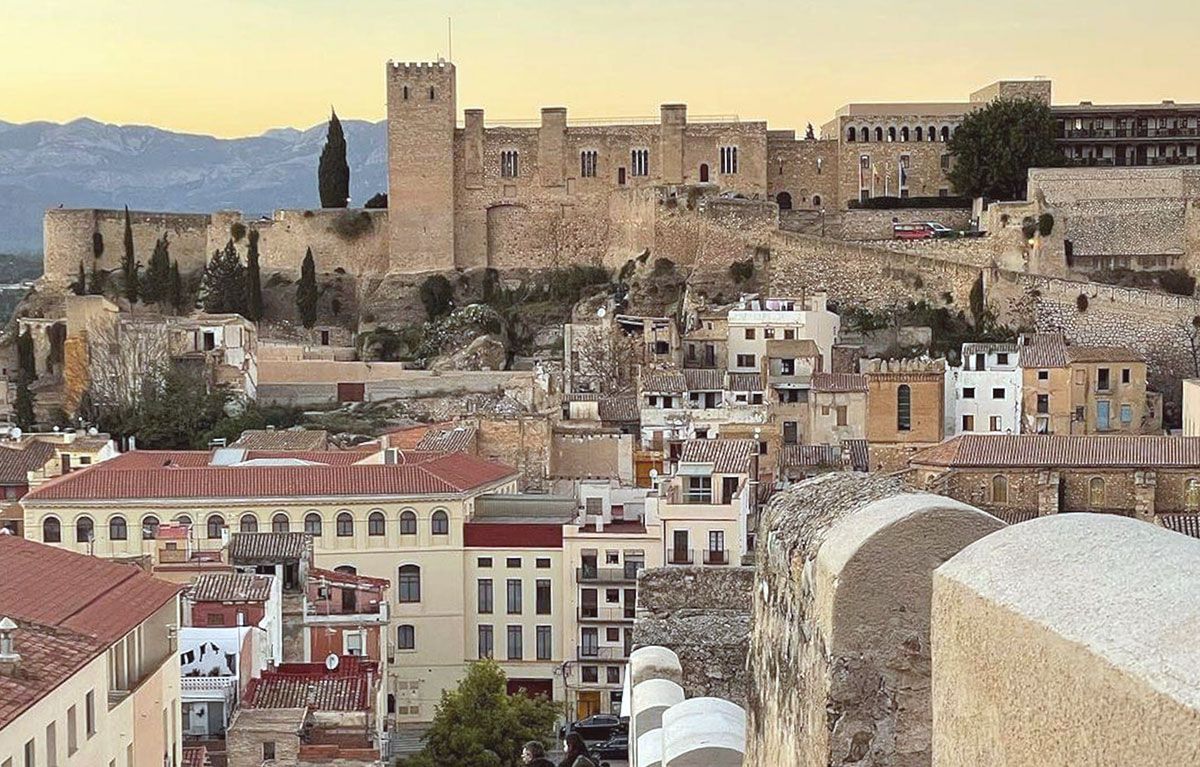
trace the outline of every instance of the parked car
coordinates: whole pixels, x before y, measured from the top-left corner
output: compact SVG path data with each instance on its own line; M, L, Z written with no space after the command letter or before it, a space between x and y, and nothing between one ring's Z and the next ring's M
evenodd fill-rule
M934 234L932 235L936 238L952 237L956 235L956 231L937 222L924 222L926 226L931 228Z
M894 239L905 240L931 239L935 237L935 233L932 227L925 223L910 223L904 224L896 222L892 226Z
M628 720L609 714L596 714L581 720L568 724L561 728L560 735L563 739L568 732L577 732L587 743L603 743L618 735L628 735Z
M628 757L629 745L628 735L615 735L606 741L594 747L594 754L601 759L625 759Z

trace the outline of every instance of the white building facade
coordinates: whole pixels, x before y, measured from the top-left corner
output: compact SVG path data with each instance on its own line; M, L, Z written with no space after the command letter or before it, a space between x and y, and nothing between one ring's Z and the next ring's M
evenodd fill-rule
M1002 434L1015 434L1020 433L1022 393L1022 373L1019 362L1019 345L1014 343L969 343L963 345L961 366L947 369L947 392L952 393L954 422L947 434L981 433Z

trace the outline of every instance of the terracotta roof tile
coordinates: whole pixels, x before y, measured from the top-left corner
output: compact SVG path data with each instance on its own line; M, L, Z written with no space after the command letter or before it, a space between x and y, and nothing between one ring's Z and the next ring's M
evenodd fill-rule
M781 452L780 465L784 468L794 468L823 466L828 467L840 467L844 464L841 450L838 446L830 445L784 445Z
M1200 468L1200 437L1144 436L1114 435L1024 435L977 434L958 436L919 452L912 457L911 463L956 468L987 467L1121 467Z
M866 378L863 374L843 373L815 373L812 377L812 387L814 391L834 393L855 392L866 392L868 388Z
M13 648L21 657L19 669L23 672L16 675L0 675L0 729L15 720L23 711L41 699L103 652L110 643L62 629L15 619L19 627L13 633Z
M719 391L724 389L725 371L718 369L685 369L683 373L687 391Z
M1146 359L1139 353L1131 349L1111 346L1067 346L1067 355L1070 362L1090 363L1099 362L1142 362Z
M997 517L1007 524L1011 525L1037 518L1038 514L1036 509L1013 508L1007 507L995 507L988 510L992 515Z
M864 472L869 472L869 442L865 439L847 439L843 441L843 446L848 453L851 468L855 471Z
M265 602L271 597L272 577L245 573L214 573L199 575L191 589L188 597L194 602Z
M31 441L20 447L0 446L0 485L28 485L28 472L40 469L58 454L54 445L39 441Z
M598 407L598 414L601 422L632 423L640 421L640 412L637 398L630 396L614 396L600 401Z
M758 445L754 440L744 439L697 439L684 441L679 463L706 463L713 464L715 473L727 474L750 473L752 460L758 451Z
M1162 525L1168 529L1196 538L1200 538L1200 514L1194 513L1167 513L1158 515Z
M1065 339L1062 334L1054 333L1039 333L1026 335L1020 338L1020 362L1023 368L1059 368L1066 367L1067 363Z
M329 671L323 663L289 663L263 671L260 678L252 679L245 692L244 707L251 709L292 709L307 708L311 711L366 711L372 706L372 684L378 681L375 663L352 656L341 656L337 670Z
M211 763L208 758L207 746L202 745L196 746L184 746L182 750L182 758L181 767L208 767Z
M134 452L48 482L22 498L24 503L54 502L64 500L194 498L257 498L365 496L457 495L504 479L516 473L511 468L462 453L402 455L402 464L208 466L208 454L183 452L151 453ZM267 454L260 457L346 456L348 460L362 460L362 454L350 450L318 453Z
M229 555L231 563L251 563L257 561L270 561L275 562L308 559L312 548L311 535L303 532L261 532L251 533L235 532L230 536Z
M728 377L729 379L728 389L731 391L742 392L752 392L765 391L761 374L757 373L730 373Z
M277 451L281 450L324 451L329 447L328 431L322 430L285 429L277 430L245 430L230 447L252 450L266 450Z
M431 430L425 433L415 448L420 451L449 452L472 452L475 445L476 428L467 426L460 426L447 429Z
M684 374L680 371L674 370L649 370L643 372L641 380L641 391L646 392L652 392L681 393L686 391L686 382Z

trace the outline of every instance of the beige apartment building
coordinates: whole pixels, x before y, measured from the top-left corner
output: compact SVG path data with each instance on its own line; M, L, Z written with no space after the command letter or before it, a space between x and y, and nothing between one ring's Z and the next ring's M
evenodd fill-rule
M0 694L0 764L4 767L155 767L181 764L180 675L175 646L179 617L178 586L152 577L136 567L91 558L10 535L0 535Z

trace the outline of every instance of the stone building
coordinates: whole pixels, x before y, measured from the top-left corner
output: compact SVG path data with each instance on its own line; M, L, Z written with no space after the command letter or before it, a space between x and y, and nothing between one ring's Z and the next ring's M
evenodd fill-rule
M945 360L871 360L866 362L863 373L867 387L866 438L869 444L872 470L891 471L904 467L905 457L918 449L942 442L945 431Z

